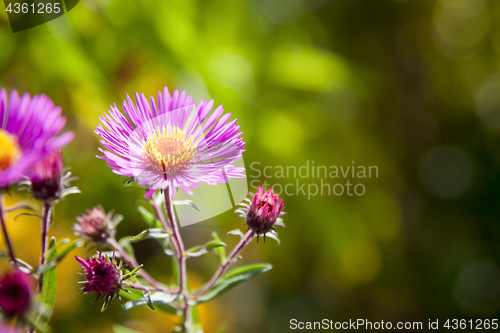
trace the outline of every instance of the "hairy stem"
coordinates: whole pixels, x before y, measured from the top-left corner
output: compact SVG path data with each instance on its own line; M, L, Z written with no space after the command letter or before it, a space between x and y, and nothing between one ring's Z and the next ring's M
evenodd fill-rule
M2 230L5 246L7 250L8 255L10 258L14 266L17 267L17 264L12 246L10 240L6 227L4 216L2 208L3 200L3 194L1 190L0 192L0 223Z
M165 290L164 289L155 287L147 286L135 283L127 283L131 288L139 290L150 291L152 292L153 291L165 292Z
M221 278L227 271L227 270L234 259L236 259L239 254L251 241L254 237L254 232L251 230L249 230L235 247L223 263L219 266L217 270L210 280L205 284L203 288L194 295L194 299L197 299L203 295L213 287L220 277Z
M42 209L41 230L41 248L40 261L39 259L40 266L44 265L46 262L45 254L48 249L48 230L50 226L51 218L52 218L53 206L49 203L44 202ZM39 290L42 291L43 279L43 273L41 273L39 279Z
M191 306L187 303L190 297L187 285L187 278L186 261L185 248L181 236L178 223L176 220L172 202L170 195L170 189L168 188L164 190L166 212L171 225L173 243L175 243L174 247L179 263L179 284L180 292L183 296L183 300L180 305L183 313L182 320L182 330L188 333L192 327L192 321Z

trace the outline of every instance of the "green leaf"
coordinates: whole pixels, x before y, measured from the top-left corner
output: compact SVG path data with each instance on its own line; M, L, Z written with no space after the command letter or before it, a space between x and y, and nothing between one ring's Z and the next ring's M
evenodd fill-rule
M84 243L79 240L73 240L67 245L59 251L57 251L57 256L56 261L58 262L62 261L67 254L72 250L78 247L81 247L83 244Z
M119 294L122 297L126 298L130 300L137 300L142 298L143 297L143 293L142 290L141 290L129 288L126 291L122 289Z
M36 329L37 332L42 333L51 333L52 331L51 329L46 323L39 320L32 315L27 316L27 320L30 324L32 326Z
M176 205L186 205L190 206L195 209L195 210L200 211L199 207L191 200L175 201L175 200L171 202L173 203L171 204Z
M25 210L34 211L36 210L34 206L33 208L33 205L29 203L21 203L7 208L4 212L4 213L8 213L13 212L19 210Z
M143 296L146 301L146 304L153 310L155 310L154 304L153 304L151 299L151 295L149 291L145 290L143 293Z
M245 235L244 234L240 229L236 229L231 231L230 231L226 234L231 235L236 235L241 237L239 238L244 238Z
M152 213L142 206L139 206L137 210L139 214L149 228L157 228L161 229L162 225L160 221Z
M125 250L128 254L135 258L135 254L134 249L130 241L130 239L133 237L129 236L124 236L126 237L123 237L118 241L119 243Z
M43 275L42 289L41 296L41 301L43 309L43 313L40 314L36 320L37 323L47 323L49 320L52 313L52 310L55 303L57 286L57 278L56 267L54 266L45 271ZM57 255L57 250L55 249L57 245L56 241L53 236L50 241L48 249L51 251L51 255L46 259L49 263L56 259Z
M185 253L188 257L198 257L208 253L210 250L215 249L220 247L224 247L227 245L221 241L217 241L213 240L214 241L210 241L204 245L198 246L196 246L192 248L187 250Z
M205 294L198 298L197 303L201 303L206 302L215 298L219 296L233 288L239 284L252 278L258 275L271 269L273 265L265 263L258 263L244 266L237 268L229 272L223 277L217 281L214 287Z
M214 249L215 253L218 257L221 263L224 263L226 259L226 251L225 247L218 247ZM222 242L220 238L216 232L215 231L211 233L214 241Z
M118 324L114 324L112 328L114 333L140 333L139 331L133 330L125 327Z
M130 241L132 243L138 242L145 239L152 239L150 238L157 239L164 239L171 236L162 229L160 228L150 228L152 229L147 229L143 231L139 234L131 238Z
M177 298L177 294L171 294L160 292L156 292L151 295L150 300L151 304L157 309L164 312L176 315L178 311L176 307L170 304ZM138 306L148 305L148 301L143 297L136 300L130 301L124 304L122 308L122 313L127 311Z

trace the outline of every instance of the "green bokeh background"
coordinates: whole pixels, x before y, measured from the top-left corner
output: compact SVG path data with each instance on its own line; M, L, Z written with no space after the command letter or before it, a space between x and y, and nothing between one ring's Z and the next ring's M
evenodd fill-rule
M69 197L57 207L55 236L70 236L74 217L99 203L126 216L119 235L138 233L143 226L136 211L141 190L124 189L123 181L95 157L99 143L93 131L109 105L137 91L155 95L164 85L185 90L197 100L210 98L237 117L247 143L244 157L247 168L256 161L263 166L301 166L314 161L315 165L340 166L359 165L379 167L378 178L350 180L366 187L364 196L332 195L284 195L287 228L280 230L281 247L271 241L251 245L243 254L243 262L269 261L275 268L200 309L207 333L225 326L229 332L288 332L290 318L307 321L363 319L391 321L457 318L497 318L500 311L500 172L500 3L492 0L187 0L85 0L66 15L40 27L12 34L4 7L0 5L0 86L34 94L45 93L61 106L76 139L64 150L66 163L72 167L82 194ZM174 322L172 317L145 309L135 309L121 317L118 302L102 315L90 296L81 296L77 286L79 265L70 257L59 268L60 281L53 324L54 332L110 332L113 321L144 332L167 332ZM8 223L19 255L35 265L38 257L38 220L31 218L15 220L11 214ZM221 235L241 225L230 211L213 219L181 230L191 246L208 238L214 228ZM138 257L154 275L167 282L170 272L158 247L147 242L136 247ZM216 260L212 257L190 262L190 277L199 285L215 270ZM248 168L248 179L285 185L297 181L290 178L264 179ZM306 178L301 183L320 183L319 178ZM223 238L231 245L237 241L233 235ZM345 179L326 179L331 185Z

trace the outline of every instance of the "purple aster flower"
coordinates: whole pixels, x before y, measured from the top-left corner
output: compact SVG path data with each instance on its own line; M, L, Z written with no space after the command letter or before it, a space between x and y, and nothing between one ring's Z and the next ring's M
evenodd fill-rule
M32 303L32 299L35 292L35 283L33 279L30 275L19 270L17 270L3 276L0 280L0 307L5 314L9 316L21 315L29 309Z
M13 90L9 97L5 89L0 89L0 189L5 188L22 180L24 176L30 176L30 168L47 154L64 146L72 140L73 134L69 132L56 136L62 130L67 120L61 116L61 108L56 106L46 95L36 95L32 97L27 93L20 97L17 91Z
M189 194L193 193L190 187L197 187L200 182L214 185L235 177L244 177L244 168L230 165L240 158L245 144L241 137L240 126L236 125L237 118L229 123L230 113L223 114L222 105L212 111L213 100L208 102L202 101L196 106L190 95L186 96L185 91L174 91L172 96L165 86L163 93L159 92L156 102L152 96L149 101L144 95L135 94L136 104L128 97L123 103L123 113L114 103L103 117L99 117L101 122L95 132L102 138L101 142L105 149L99 149L105 156L97 156L104 159L116 174L134 177L139 185L147 186L151 190L147 193L148 197L156 190L170 187L174 196L178 186Z
M281 211L284 207L283 199L280 199L279 195L274 193L273 189L268 189L264 194L263 190L263 186L259 186L257 192L255 194L249 193L253 196L252 200L246 198L244 202L239 205L242 207L235 211L241 215L237 216L245 218L245 223L254 234L260 235L264 235L264 239L265 241L266 234L271 231L276 234L275 226L280 226L284 227L283 220L279 217L287 213Z

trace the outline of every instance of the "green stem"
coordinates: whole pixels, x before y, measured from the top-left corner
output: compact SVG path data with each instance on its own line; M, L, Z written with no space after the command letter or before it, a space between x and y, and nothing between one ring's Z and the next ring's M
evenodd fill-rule
M251 241L254 237L254 232L251 230L249 230L235 247L226 259L223 264L219 266L217 270L210 280L205 284L203 288L194 295L194 299L197 299L203 295L212 288L215 284L226 272L233 260L236 259L239 254Z
M185 249L180 232L178 223L176 220L172 202L170 195L170 189L168 188L164 190L166 212L172 228L172 238L175 244L174 248L179 262L179 284L180 292L183 296L183 300L179 303L183 314L182 317L182 330L185 332L190 332L193 325L191 310L191 306L187 303L190 297L187 285L187 277Z
M42 232L41 245L40 266L44 265L46 262L45 254L48 249L48 230L50 226L51 216L52 218L53 206L48 203L44 203L42 209L41 230ZM43 273L41 273L39 279L39 289L41 292L43 283Z

